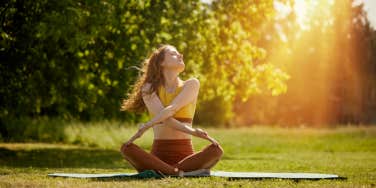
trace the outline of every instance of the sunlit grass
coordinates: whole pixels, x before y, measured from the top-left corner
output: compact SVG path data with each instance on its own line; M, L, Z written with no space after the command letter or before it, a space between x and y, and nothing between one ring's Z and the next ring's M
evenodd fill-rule
M148 187L152 186L159 187L219 187L236 186L251 187L256 186L267 187L290 187L298 185L304 187L338 187L373 186L376 179L376 127L357 127L353 126L322 129L306 128L285 128L256 126L249 128L226 129L212 128L204 128L215 138L220 142L225 151L222 159L212 170L266 172L300 172L331 173L347 177L347 180L330 180L310 181L306 180L297 182L289 180L249 180L229 181L223 178L176 179L172 178L160 180L117 180L103 181L74 179L50 178L45 175L54 172L102 173L131 172L136 172L131 166L123 160L118 150L122 142L126 141L136 130L136 128L114 122L107 123L73 124L67 126L64 133L68 135L66 142L71 144L25 143L0 143L0 187L11 186L23 187L27 186L36 187L44 186L75 187ZM146 150L150 150L153 135L149 132L140 139L135 142ZM198 151L210 143L195 137L193 141L195 150Z

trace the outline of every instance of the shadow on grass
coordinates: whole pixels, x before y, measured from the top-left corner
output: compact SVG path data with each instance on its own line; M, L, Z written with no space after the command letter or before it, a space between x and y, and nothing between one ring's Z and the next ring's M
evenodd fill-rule
M129 163L124 160L119 152L113 150L95 149L65 149L51 148L27 150L12 150L5 148L0 148L0 166L15 167L29 167L52 168L97 168L108 169L115 168L134 169Z

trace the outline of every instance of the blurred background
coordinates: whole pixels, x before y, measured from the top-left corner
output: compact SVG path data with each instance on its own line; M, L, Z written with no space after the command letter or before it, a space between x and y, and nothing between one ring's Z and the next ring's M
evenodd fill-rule
M368 0L196 0L189 1L177 0L63 0L59 1L37 0L33 1L7 0L0 6L0 121L1 140L63 140L64 136L57 133L63 132L66 122L92 122L111 121L106 124L129 125L148 120L148 115L120 111L121 100L125 98L140 73L137 68L148 55L161 44L172 44L184 55L186 69L181 78L197 77L202 82L194 123L201 126L224 127L252 126L256 124L299 127L331 127L348 124L369 125L376 123L376 1Z

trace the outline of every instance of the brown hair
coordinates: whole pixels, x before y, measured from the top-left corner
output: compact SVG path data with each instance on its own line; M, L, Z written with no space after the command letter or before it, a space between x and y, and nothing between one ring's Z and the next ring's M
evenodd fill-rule
M142 69L142 73L134 84L132 92L128 94L128 99L123 99L120 111L144 112L146 109L145 103L143 102L142 95L142 88L146 83L150 83L151 85L150 89L144 94L151 94L156 91L157 91L158 87L164 84L164 79L162 71L161 63L163 62L165 54L165 49L169 47L174 47L170 45L163 45L152 52L148 59L146 59L143 63Z

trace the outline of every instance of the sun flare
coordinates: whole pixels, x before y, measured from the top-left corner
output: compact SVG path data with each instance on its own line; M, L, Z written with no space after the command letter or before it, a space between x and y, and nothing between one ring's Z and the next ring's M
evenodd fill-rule
M296 22L299 26L301 30L308 30L312 27L310 21L316 17L327 17L327 19L330 19L331 11L332 6L334 2L333 0L295 0L292 4L286 3L288 4L284 3L278 0L274 0L274 6L277 12L277 18L283 18L285 17L292 12L295 14L296 18Z
M300 108L314 109L315 114L308 110L303 116L310 117L316 122L323 122L332 121L336 117L332 115L344 113L336 106L339 100L351 99L354 105L352 114L361 114L362 95L357 92L361 90L361 84L362 75L356 63L351 64L349 59L345 62L336 59L346 54L352 54L348 56L353 58L353 62L357 62L357 55L352 49L354 40L350 40L352 28L350 23L353 21L352 9L356 4L350 4L350 1L340 0L295 0L289 1L275 0L274 6L277 14L275 27L277 32L277 36L286 36L274 41L273 45L273 51L270 51L269 61L281 66L291 74L292 78L289 84L290 91L296 92L296 95L286 100L290 100L292 104L301 102L309 105L302 105ZM311 75L315 78L312 84L312 89L306 87L307 81L299 78L309 78L304 75ZM341 82L346 82L346 87L356 92L350 92L344 93L344 87ZM314 102L307 102L307 98L314 98Z
M297 18L297 22L303 30L304 29L308 27L306 23L307 19L308 13L307 1L303 0L296 0L294 5L293 9Z

